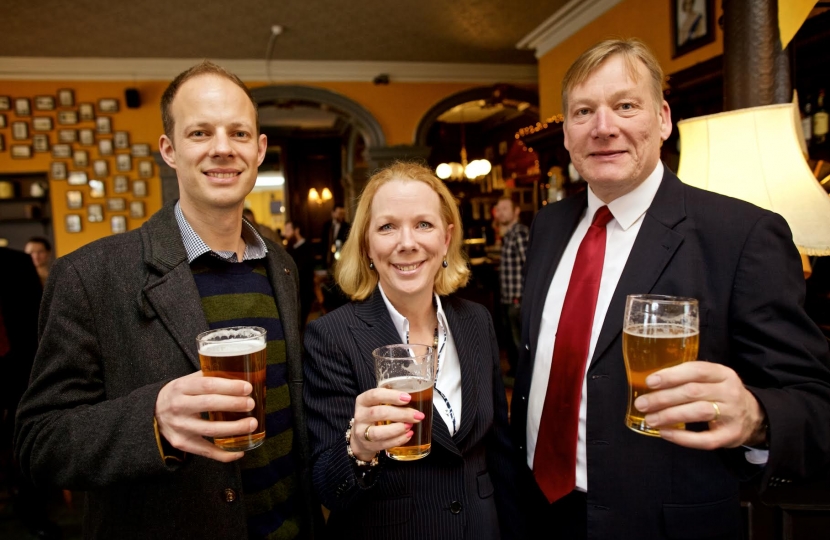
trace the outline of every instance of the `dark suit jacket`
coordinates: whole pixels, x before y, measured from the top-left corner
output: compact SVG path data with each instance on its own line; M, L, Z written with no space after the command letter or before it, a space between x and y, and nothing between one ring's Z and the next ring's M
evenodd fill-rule
M313 249L308 239L303 244L298 247L289 246L286 250L295 262L299 275L299 290L301 309L301 327L303 327L308 314L314 299L314 269L315 265Z
M451 296L441 300L460 357L463 408L458 432L453 438L438 413L434 412L431 455L416 462L399 462L382 458L376 475L359 482L353 464L347 454L344 434L354 410L356 396L377 386L372 352L375 348L401 341L378 289L364 302L353 302L309 323L305 336L306 356L304 363L306 379L305 395L312 444L314 484L323 502L332 511L327 525L338 537L385 540L426 538L492 540L503 538L519 538L517 529L521 524L516 507L518 495L514 488L514 458L507 431L507 407L500 373L498 349L490 315L482 306Z
M327 220L323 225L321 238L322 260L328 264L332 264L331 253L331 247L335 242L336 240L340 240L342 245L347 239L351 228L351 224L347 222L342 222L335 238L330 238L332 230L333 222L332 220Z
M22 400L17 419L16 451L24 472L38 484L51 484L70 489L87 491L84 526L87 538L247 538L245 500L238 463L226 464L189 454L181 464L165 463L160 456L153 425L157 392L169 381L200 369L195 337L208 328L171 203L155 214L140 229L98 240L58 260L52 268L44 296L40 325L40 342L30 386ZM268 241L267 270L284 328L291 406L295 422L294 441L301 484L305 489L304 517L311 521L314 509L307 466L309 451L302 398L301 344L297 322L297 273L293 262L283 249Z
M830 442L830 377L827 342L803 311L804 283L800 261L787 225L780 216L740 201L690 187L666 169L661 185L646 215L610 304L587 374L588 413L587 422L588 504L589 539L739 538L738 479L729 472L748 472L742 449L709 451L687 449L662 440L637 434L623 426L627 400L627 382L622 354L621 333L626 295L648 293L698 298L700 307L700 358L732 367L765 409L770 425L770 456L762 475L766 489L796 478L802 478L828 465ZM512 403L512 429L516 444L524 450L528 397L537 342L550 338L539 333L542 312L554 271L587 203L585 192L540 210L533 224L527 260L526 293L523 302L523 345Z

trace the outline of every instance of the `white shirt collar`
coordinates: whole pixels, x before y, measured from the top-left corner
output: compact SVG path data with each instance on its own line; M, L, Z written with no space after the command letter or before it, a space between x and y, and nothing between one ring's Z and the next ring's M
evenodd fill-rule
M627 230L648 210L661 183L664 171L664 167L661 161L658 161L656 168L640 185L630 192L608 203L608 207L621 229ZM606 204L596 196L589 187L588 192L588 213L589 219L593 219L594 212Z
M378 282L378 287L380 291L395 328L401 339L401 343L406 343L410 325L408 319L398 312L388 299L383 290L382 286ZM449 327L448 326L439 296L434 293L434 300L437 307L437 315L439 330ZM428 343L424 345L432 345L432 343Z

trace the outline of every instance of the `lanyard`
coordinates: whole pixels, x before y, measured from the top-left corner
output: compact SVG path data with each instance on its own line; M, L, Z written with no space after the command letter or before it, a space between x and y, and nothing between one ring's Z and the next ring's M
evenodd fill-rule
M438 327L435 328L434 333L434 348L439 350L438 351L436 363L436 368L434 390L443 400L452 422L452 436L457 432L456 420L454 412L448 399L442 391L437 386L441 364L441 360L444 349L448 340L447 328L443 325L441 325L443 330L443 342L439 348L439 338ZM407 328L406 337L406 341L409 345L409 331Z

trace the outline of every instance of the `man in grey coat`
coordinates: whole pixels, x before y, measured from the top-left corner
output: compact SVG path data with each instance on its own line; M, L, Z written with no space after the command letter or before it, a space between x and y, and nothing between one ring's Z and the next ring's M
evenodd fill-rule
M244 198L252 189L268 143L259 130L256 106L241 80L214 64L205 61L176 77L161 99L165 132L158 144L163 158L178 174L180 201L165 206L137 230L96 241L55 262L43 298L40 325L40 343L29 385L17 415L16 452L25 473L38 483L86 492L84 527L87 538L311 538L321 507L313 502L307 470L308 440L302 401L302 376L296 265L280 246L262 239L242 218ZM225 320L262 317L277 330L269 332L268 387L275 380L282 385L288 438L272 439L249 453L223 451L204 438L252 432L257 426L253 417L225 423L206 421L205 411L249 411L253 405L250 383L204 376L200 370L195 336L217 325L223 314L212 311L204 279L219 268L226 273L212 283L245 287L234 275L250 275L261 291L240 296L260 298L254 305L243 307ZM283 500L258 494L276 486ZM275 454L292 469L272 467ZM218 291L234 306L239 295ZM269 415L267 437L273 433Z

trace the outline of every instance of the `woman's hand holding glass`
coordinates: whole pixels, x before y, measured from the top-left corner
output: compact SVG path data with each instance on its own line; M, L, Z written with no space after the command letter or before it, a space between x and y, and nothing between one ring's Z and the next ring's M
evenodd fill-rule
M371 460L378 452L403 445L413 436L412 425L423 420L424 414L406 406L411 400L411 395L391 389L375 388L358 395L355 404L353 429L350 441L352 451L357 458L366 461Z

